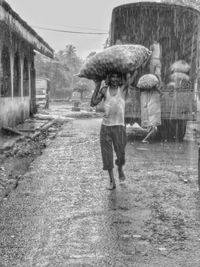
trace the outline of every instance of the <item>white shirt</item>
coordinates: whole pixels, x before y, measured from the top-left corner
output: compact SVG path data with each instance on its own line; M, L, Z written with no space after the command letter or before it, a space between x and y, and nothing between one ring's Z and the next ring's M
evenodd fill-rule
M118 87L116 95L112 96L110 93L110 89L108 86L106 93L106 98L104 102L104 108L105 112L104 113L102 124L108 126L113 126L120 125L124 126L125 124L124 120L125 106L125 100L122 93L121 94L121 89L122 88Z

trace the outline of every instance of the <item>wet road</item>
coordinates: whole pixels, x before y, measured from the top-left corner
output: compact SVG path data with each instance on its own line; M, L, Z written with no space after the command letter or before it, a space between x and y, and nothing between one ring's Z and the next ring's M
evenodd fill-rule
M0 225L0 267L53 267L76 266L135 266L139 267L184 266L200 267L200 203L197 184L197 145L193 143L158 143L143 145L138 141L129 142L127 146L127 161L126 168L127 182L120 186L117 179L117 189L112 192L105 189L108 184L107 174L102 171L99 138L100 119L75 120L64 125L58 136L46 149L42 155L35 160L15 191L1 204Z

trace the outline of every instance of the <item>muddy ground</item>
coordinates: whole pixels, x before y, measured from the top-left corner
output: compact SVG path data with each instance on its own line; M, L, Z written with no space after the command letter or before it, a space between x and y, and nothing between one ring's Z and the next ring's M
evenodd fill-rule
M14 189L18 186L18 183L21 178L27 171L32 161L42 154L44 150L56 136L60 129L63 123L60 121L55 121L49 128L40 131L38 135L34 138L18 138L14 145L10 149L9 147L3 151L1 151L0 158L0 200L5 197ZM6 139L11 141L17 137L14 133L9 133Z
M126 183L120 185L115 168L117 189L111 192L106 189L108 182L107 174L102 171L101 155L99 144L99 132L101 119L84 118L75 120L55 126L55 138L50 140L47 133L41 135L39 141L27 143L19 143L7 158L5 167L16 163L15 174L20 176L17 187L8 194L3 200L0 207L0 263L0 267L33 267L97 266L174 267L200 267L200 197L197 180L198 146L197 142L155 142L143 145L138 139L133 138L129 139L126 149ZM64 108L56 107L51 111L65 115Z

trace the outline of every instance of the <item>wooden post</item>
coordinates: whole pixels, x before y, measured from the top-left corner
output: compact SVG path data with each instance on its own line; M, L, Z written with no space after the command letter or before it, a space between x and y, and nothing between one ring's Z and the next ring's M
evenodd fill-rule
M198 182L199 192L200 190L200 148L199 146L198 155Z

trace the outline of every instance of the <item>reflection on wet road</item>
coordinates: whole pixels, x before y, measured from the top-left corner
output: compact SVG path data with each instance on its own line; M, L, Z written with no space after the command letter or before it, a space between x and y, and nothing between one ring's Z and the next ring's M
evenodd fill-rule
M38 159L34 161L29 171L14 192L1 204L0 227L1 231L0 242L0 266L31 267L98 266L153 266L199 266L200 244L200 206L197 183L197 154L198 148L195 143L156 143L144 145L137 141L128 144L126 170L127 179L126 183L120 185L117 179L117 189L112 192L105 190L108 183L107 174L102 171L101 157L99 143L99 136L100 120L94 119L90 120L76 120L65 125L59 135Z

